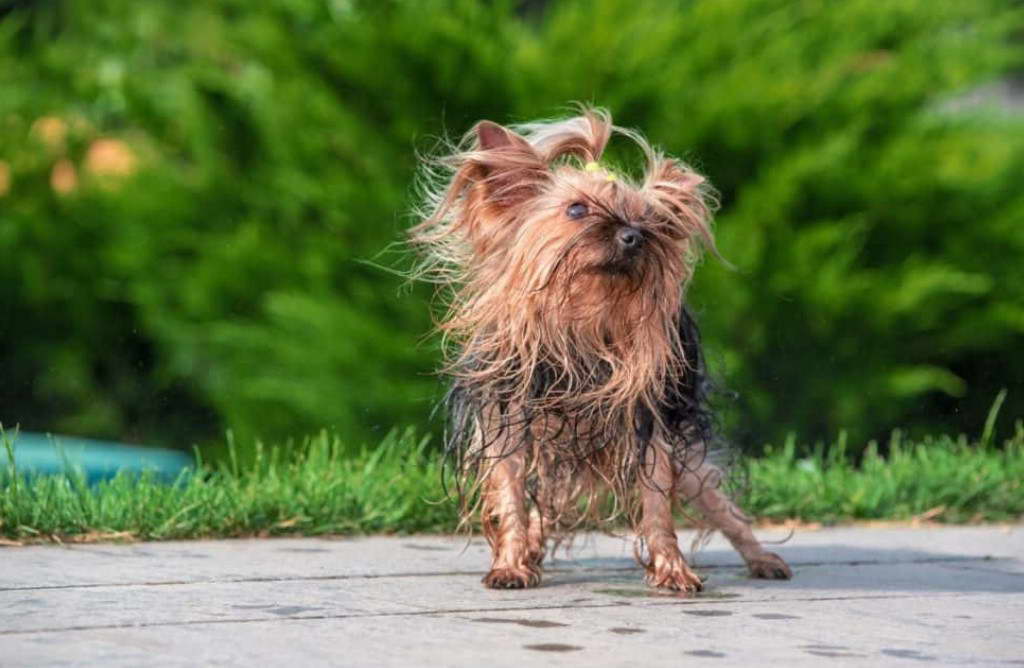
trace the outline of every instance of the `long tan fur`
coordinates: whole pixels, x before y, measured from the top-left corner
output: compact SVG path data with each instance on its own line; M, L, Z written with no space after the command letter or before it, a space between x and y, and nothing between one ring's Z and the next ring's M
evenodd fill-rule
M441 285L447 309L439 324L446 346L445 373L452 378L453 449L475 483L485 531L495 553L494 566L485 581L491 587L536 585L546 539L579 518L580 498L593 513L601 490L607 488L649 543L649 580L657 585L691 590L700 586L675 546L670 506L682 474L695 474L705 463L709 429L700 381L699 343L682 301L700 251L715 247L709 223L716 199L704 178L685 164L652 148L638 133L613 125L606 110L582 107L580 115L564 120L505 127L483 120L449 153L428 163L422 185L421 221L409 233L424 259L415 275ZM609 141L617 135L632 143L645 158L643 177L637 181L601 162Z

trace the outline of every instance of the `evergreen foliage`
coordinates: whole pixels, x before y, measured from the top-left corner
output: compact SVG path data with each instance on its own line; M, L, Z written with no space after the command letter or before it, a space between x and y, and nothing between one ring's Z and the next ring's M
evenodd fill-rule
M401 266L401 256L383 252L406 228L417 150L430 151L439 133L459 134L481 117L506 122L563 114L572 100L592 101L706 172L723 193L717 227L723 256L737 268L706 261L691 292L717 371L742 400L731 408L741 439L758 445L793 429L813 442L848 424L856 443L898 424L960 431L980 422L999 387L1010 386L1007 413L1024 415L1024 271L1024 120L1019 113L963 104L962 95L1021 66L1023 11L1010 0L904 0L562 1L545 2L270 0L262 2L176 0L65 2L22 3L0 16L0 417L23 427L176 444L207 442L229 426L246 442L256 435L272 440L332 427L355 443L377 442L393 424L423 423L440 391L430 372L437 362L424 289L402 292L403 279L374 265Z

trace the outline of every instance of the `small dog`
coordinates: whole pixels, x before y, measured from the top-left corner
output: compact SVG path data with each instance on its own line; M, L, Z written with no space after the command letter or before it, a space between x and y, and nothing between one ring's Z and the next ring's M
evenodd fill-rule
M637 555L650 586L686 592L700 591L703 582L688 566L678 545L673 516L674 502L693 502L711 527L723 531L757 578L789 579L792 571L780 557L764 550L751 531L750 522L722 490L723 470L708 458L714 441L698 332L683 299L701 248L715 249L709 222L715 199L704 178L685 164L656 152L637 132L614 126L606 110L583 107L578 118L505 127L483 120L447 156L428 163L422 188L426 203L409 237L425 258L416 275L447 287L448 311L440 326L449 353L444 371L451 376L447 446L471 492L460 486L464 519L480 511L493 562L482 583L495 589L537 586L548 539L559 540L581 523L625 514L638 534ZM646 171L639 182L615 173L598 162L613 134L635 142L646 156Z

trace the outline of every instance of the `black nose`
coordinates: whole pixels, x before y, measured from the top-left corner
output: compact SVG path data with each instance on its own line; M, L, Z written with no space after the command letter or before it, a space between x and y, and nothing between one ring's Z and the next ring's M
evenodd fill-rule
M623 227L616 232L616 239L620 247L626 251L635 251L643 244L643 233L632 227Z

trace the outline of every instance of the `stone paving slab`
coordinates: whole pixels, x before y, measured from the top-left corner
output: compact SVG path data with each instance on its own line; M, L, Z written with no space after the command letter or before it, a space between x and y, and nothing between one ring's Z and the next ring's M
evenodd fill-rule
M440 665L631 665L820 665L823 659L852 665L1024 665L1024 526L908 529L845 528L798 532L775 549L795 567L793 582L751 581L726 543L717 537L695 557L698 571L707 578L707 592L695 597L660 594L643 587L629 540L599 535L581 536L570 555L551 564L541 588L512 592L484 590L478 582L487 564L487 549L476 539L425 536L357 539L289 539L176 542L125 545L45 546L0 549L0 666L99 665ZM787 532L759 532L766 541L786 538Z
M486 567L489 552L481 538L439 536L377 537L361 538L289 538L216 541L178 541L130 544L93 544L0 549L0 565L10 562L12 568L0 568L0 590L42 586L79 586L116 583L195 582L235 580L350 577L449 572L475 573ZM932 559L969 558L1020 555L1024 552L1024 527L997 526L993 527L861 528L843 527L819 531L800 531L790 538L791 531L776 529L756 532L763 542L783 542L772 549L784 555L792 565L843 562L913 562ZM555 566L573 568L635 568L632 538L591 534L577 537L567 558L563 549L556 556ZM693 561L703 567L740 566L742 561L717 534L705 548L697 552ZM689 547L694 534L680 531L681 545Z

